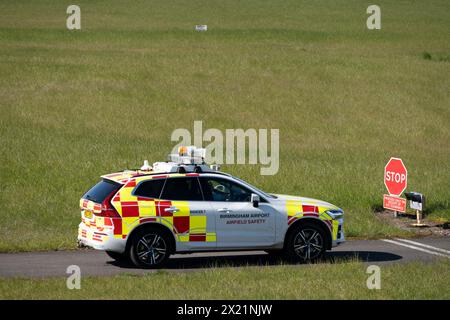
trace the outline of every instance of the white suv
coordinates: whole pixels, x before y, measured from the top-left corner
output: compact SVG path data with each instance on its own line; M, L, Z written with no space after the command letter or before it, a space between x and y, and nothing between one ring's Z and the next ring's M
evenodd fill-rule
M288 257L304 261L310 261L318 258L327 250L344 241L343 222L343 211L330 203L314 199L266 193L251 185L233 176L211 169L206 165L171 163L161 163L167 165L150 167L143 170L124 171L103 176L101 181L89 190L80 201L82 221L79 226L78 240L80 245L87 246L106 251L109 256L117 260L129 259L139 267L152 268L161 266L173 253L184 253L204 251L245 250L253 249L266 251L270 253L283 253Z

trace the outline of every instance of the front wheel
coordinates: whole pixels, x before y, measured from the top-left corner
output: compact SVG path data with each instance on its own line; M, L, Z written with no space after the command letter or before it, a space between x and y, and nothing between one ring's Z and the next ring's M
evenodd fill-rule
M136 266L144 268L157 268L161 266L166 262L170 255L170 243L166 234L157 229L152 228L148 228L141 231L133 237L130 252L130 257L132 261Z
M294 229L288 236L285 249L288 256L290 258L304 262L312 262L322 257L326 249L325 243L326 237L323 229L313 223L303 223Z

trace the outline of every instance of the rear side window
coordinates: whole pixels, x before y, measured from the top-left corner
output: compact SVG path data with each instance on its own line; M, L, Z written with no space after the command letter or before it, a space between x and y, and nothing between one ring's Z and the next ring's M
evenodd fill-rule
M161 199L172 200L202 201L203 198L198 180L196 177L189 177L187 178L168 178L164 186L163 193L162 191Z
M140 183L134 191L133 193L135 196L139 196L149 198L154 198L159 199L160 197L161 191L165 181L165 179L154 179L156 180L151 180L145 181Z
M84 194L82 198L85 199L98 203L102 203L111 193L118 190L121 186L121 184L108 180L103 180L97 183L97 184Z

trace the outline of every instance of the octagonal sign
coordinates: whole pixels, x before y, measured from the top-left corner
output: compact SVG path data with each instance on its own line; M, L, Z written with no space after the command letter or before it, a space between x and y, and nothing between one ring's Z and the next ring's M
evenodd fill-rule
M403 193L407 186L407 170L401 159L392 157L388 162L385 167L384 176L384 182L387 189L390 195L399 196Z

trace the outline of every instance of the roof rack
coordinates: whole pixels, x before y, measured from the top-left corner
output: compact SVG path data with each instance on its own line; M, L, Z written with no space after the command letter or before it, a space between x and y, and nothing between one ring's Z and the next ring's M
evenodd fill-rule
M193 173L218 172L218 166L209 166L205 164L183 164L172 162L154 162L152 173Z
M214 172L218 172L220 168L218 164L209 166L205 162L206 149L201 148L197 148L194 146L179 146L177 154L169 154L167 162L155 162L151 167L146 159L141 169L141 171L147 171L150 173L195 173Z

